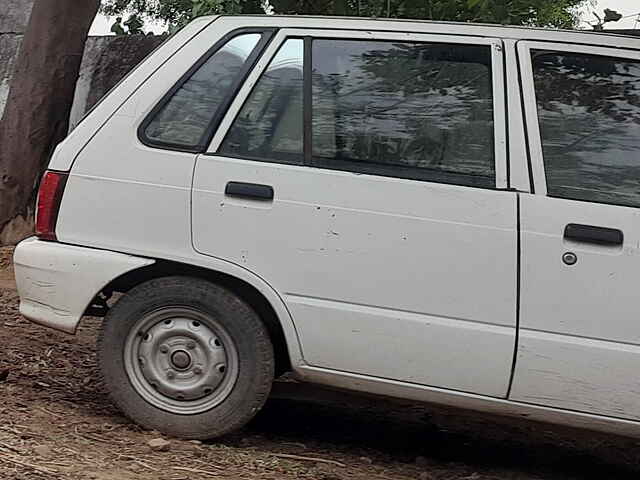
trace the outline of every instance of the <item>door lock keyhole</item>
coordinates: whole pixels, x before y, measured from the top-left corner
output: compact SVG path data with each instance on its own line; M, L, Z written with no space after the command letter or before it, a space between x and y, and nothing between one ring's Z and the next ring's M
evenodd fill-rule
M566 252L565 254L564 252L562 259L565 264L571 266L577 263L577 256L575 253L571 252Z

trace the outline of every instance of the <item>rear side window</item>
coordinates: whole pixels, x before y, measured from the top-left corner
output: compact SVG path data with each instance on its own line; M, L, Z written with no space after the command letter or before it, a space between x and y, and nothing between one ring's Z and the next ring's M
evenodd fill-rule
M382 41L289 38L285 42L255 86L232 125L219 149L219 153L244 158L394 177L490 188L495 187L494 150L494 127L491 56L490 46Z
M284 43L260 78L235 120L220 148L221 153L228 155L270 160L283 163L303 164L303 39L289 39Z
M494 135L491 54L489 46L345 40L315 40L313 44L312 58L313 82L313 161L316 166L381 175L464 185L490 187L495 186L494 161Z
M628 59L574 53L534 51L532 55L535 88L548 194L555 197L603 203L640 207L640 62Z
M167 146L189 150L196 148L206 142L206 136L210 125L235 85L241 79L243 68L263 36L259 33L248 33L239 35L228 41L195 70L185 82L181 83L166 102L160 104L143 125L142 138L148 143L161 146Z

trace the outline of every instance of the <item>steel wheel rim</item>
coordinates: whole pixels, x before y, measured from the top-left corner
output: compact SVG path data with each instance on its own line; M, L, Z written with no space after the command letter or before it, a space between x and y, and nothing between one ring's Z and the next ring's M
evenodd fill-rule
M155 407L171 413L187 415L205 412L221 403L231 392L238 378L239 362L236 346L226 329L212 316L192 308L175 306L161 308L148 313L138 320L125 339L124 366L132 386L143 399Z

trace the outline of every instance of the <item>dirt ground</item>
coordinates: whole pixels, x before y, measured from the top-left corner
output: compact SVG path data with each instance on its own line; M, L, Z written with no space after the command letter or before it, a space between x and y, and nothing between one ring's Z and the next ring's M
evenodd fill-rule
M94 349L99 320L86 321L77 336L68 336L31 324L19 317L9 249L0 250L0 480L29 479L155 480L230 479L396 480L583 479L607 479L640 478L640 441L526 422L501 419L447 409L358 396L322 390L290 382L279 382L265 408L245 430L218 441L201 443L171 439L169 451L152 451L147 442L162 436L156 432L145 431L128 421L112 406L97 379Z

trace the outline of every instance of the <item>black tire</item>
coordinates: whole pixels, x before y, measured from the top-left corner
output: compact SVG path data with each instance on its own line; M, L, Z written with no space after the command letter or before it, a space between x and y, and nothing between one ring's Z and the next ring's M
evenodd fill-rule
M240 298L225 288L200 279L188 277L165 277L146 282L134 288L120 299L109 311L105 318L98 342L98 359L103 380L114 403L128 418L148 429L156 430L172 436L190 439L211 439L240 429L262 408L270 392L274 374L274 358L273 347L266 328L256 313ZM188 308L210 316L224 328L235 345L237 365L233 386L224 399L208 410L192 414L177 414L153 405L136 389L126 368L131 370L130 363L125 362L125 344L129 345L132 340L127 340L137 322L152 312L176 306Z

